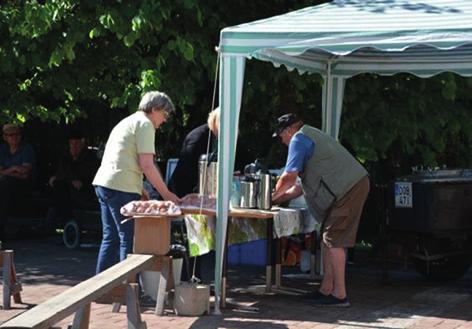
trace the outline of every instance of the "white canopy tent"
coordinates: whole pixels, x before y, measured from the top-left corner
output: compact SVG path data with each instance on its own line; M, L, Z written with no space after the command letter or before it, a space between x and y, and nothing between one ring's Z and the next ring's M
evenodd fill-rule
M322 75L324 82L322 94L322 129L337 139L339 130L344 89L346 79L360 73L373 73L383 75L391 75L401 72L407 72L420 77L428 77L446 71L472 77L472 0L335 0L326 4L310 7L282 15L223 29L220 35L219 55L221 63L219 75L221 112L218 151L219 170L218 181L215 286L216 303L215 312L219 313L223 257L231 183L234 164L239 115L244 78L245 60L253 58L271 62L277 67L283 65L289 70L295 69L300 73L317 73Z

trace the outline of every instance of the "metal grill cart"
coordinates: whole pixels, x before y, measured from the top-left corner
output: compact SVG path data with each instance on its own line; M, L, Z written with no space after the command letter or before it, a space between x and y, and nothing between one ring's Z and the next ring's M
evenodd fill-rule
M408 255L420 273L429 278L444 279L460 277L467 271L472 262L472 169L448 169L446 170L414 170L411 175L399 178L387 186L386 203L387 210L386 217L386 227L387 241L398 243L406 250Z

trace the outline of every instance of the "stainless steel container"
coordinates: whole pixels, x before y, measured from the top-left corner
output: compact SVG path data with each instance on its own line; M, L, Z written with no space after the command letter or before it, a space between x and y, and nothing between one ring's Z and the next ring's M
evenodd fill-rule
M239 208L240 206L240 186L241 180L239 176L234 176L232 182L232 191L230 201L231 206L234 208Z
M272 205L271 193L272 193L271 175L269 174L259 174L258 184L259 184L257 196L257 208L267 210L271 209Z
M207 195L211 197L216 197L217 193L218 166L218 162L210 162L208 163L206 159L199 159L199 195Z
M257 186L255 182L253 181L241 181L240 186L240 207L243 208L255 208L257 205L256 194L257 196Z

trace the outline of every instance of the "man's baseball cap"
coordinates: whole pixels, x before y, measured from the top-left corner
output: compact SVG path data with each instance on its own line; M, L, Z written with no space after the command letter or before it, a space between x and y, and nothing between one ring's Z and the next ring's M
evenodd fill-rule
M299 121L301 121L300 120L297 115L293 113L288 113L290 114L285 114L281 116L277 119L277 127L275 131L272 136L274 138L278 136L284 129Z

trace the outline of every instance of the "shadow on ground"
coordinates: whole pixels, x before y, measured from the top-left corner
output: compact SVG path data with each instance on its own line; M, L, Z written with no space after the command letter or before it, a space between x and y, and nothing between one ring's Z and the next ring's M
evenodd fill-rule
M312 328L322 324L326 327L385 328L393 329L414 327L433 317L437 322L448 320L472 321L472 268L465 276L458 280L443 282L428 282L411 267L405 269L399 264L392 264L389 283L381 282L382 274L379 262L365 257L348 266L347 280L349 297L353 306L347 309L316 309L305 296L318 287L319 283L293 269L284 269L283 289L269 293L265 292L264 267L230 266L228 277L228 304L221 315L202 316L178 325L181 318L171 315L148 321L154 321L174 323L175 328L267 328L271 329L294 328ZM97 247L77 250L68 250L55 238L21 240L9 243L7 247L15 250L15 259L18 275L25 288L43 285L59 285L72 286L94 275ZM148 318L155 315L143 314Z

